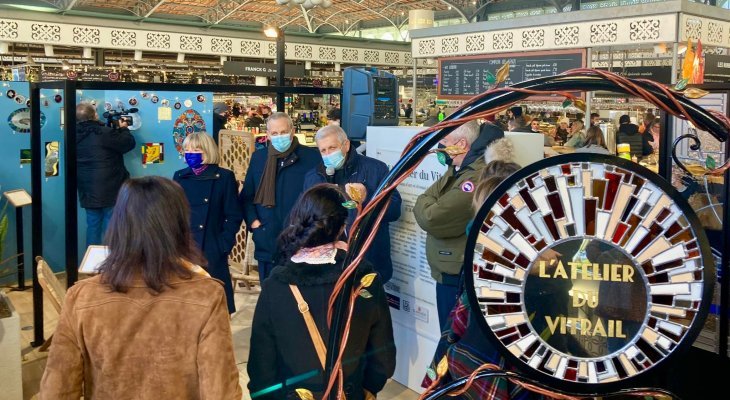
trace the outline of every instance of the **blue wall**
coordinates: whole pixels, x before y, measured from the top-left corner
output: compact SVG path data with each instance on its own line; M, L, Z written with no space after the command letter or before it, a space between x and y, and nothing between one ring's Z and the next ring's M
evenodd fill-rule
M30 164L20 165L20 149L30 149L30 133L16 133L8 123L8 118L17 110L25 108L25 104L19 104L13 99L7 96L8 90L13 90L18 95L28 98L29 92L29 85L25 82L2 82L0 97L0 192L17 189L24 189L29 193L31 192L30 183ZM0 261L16 253L16 239L15 230L16 224L15 211L12 206L8 206L7 213L9 220L8 233L5 242L4 254L0 254ZM26 252L31 247L31 207L25 207L23 211L25 244ZM25 257L26 273L30 277L31 255L27 253ZM1 283L11 283L15 281L15 276L4 278ZM9 266L15 267L17 263L13 260L3 265L3 269ZM6 204L3 196L2 204Z
M206 131L212 131L212 122L213 94L206 92L175 92L163 91L159 92L119 91L95 91L86 90L77 92L77 102L84 102L95 101L100 119L104 119L105 103L110 103L115 111L122 105L126 110L133 107L139 110L137 114L141 118L142 124L138 130L131 131L136 141L136 148L125 155L125 164L132 177L152 175L157 175L172 178L175 171L186 167L184 160L176 150L173 135L176 120L188 110L192 109L201 116L205 124ZM141 146L148 142L164 144L164 163L143 165L142 160ZM79 241L79 261L83 258L86 248L86 218L85 211L79 207L78 217ZM172 115L172 120L158 120L158 110L162 105L164 100L168 100ZM133 97L138 102L134 107L128 103ZM197 101L199 94L205 98L203 102ZM192 103L190 108L185 106L186 99ZM181 109L175 109L174 105L179 101ZM152 103L153 96L157 96L158 102Z
M121 102L125 108L130 108L129 100L133 97L137 100L138 115L143 123L140 129L133 131L137 144L135 149L125 155L125 163L132 176L156 175L170 177L178 170L185 167L184 161L175 148L173 133L176 120L189 109L195 110L202 118L207 131L212 130L212 93L194 92L148 92L146 96L136 91L77 91L77 102L95 101L100 117L104 112L105 103L110 103L115 110ZM44 256L55 271L65 269L65 218L63 153L64 149L63 130L60 124L63 92L45 88L41 93L41 110L46 120L41 131L41 141L44 146L46 142L56 141L60 143L59 176L44 178L42 187L43 233ZM20 166L20 149L30 149L30 134L13 132L7 120L14 111L25 107L6 95L8 90L12 90L28 99L29 85L25 82L3 82L0 101L0 192L21 188L31 192L30 164ZM142 165L141 147L145 142L164 143L164 162L160 164ZM29 206L24 210L26 278L30 278L32 265L30 252L31 240L31 211ZM16 247L14 210L9 209L9 231L6 239L4 258L14 254ZM85 211L79 207L78 219L79 235L79 261L85 252ZM163 100L168 100L172 115L171 120L158 121L158 108L163 105ZM15 276L4 279L2 283L12 283ZM55 102L55 95L61 95L61 102ZM176 102L181 104L180 110L173 108ZM160 100L156 103L151 102L154 95ZM203 102L197 101L199 94L205 98ZM186 99L192 102L190 107L185 106ZM41 153L45 156L45 148Z

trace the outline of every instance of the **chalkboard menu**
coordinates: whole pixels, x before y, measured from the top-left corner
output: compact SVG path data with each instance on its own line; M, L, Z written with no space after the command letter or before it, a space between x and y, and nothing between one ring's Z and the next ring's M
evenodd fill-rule
M490 85L487 81L488 72L495 76L497 70L506 63L510 63L510 74L504 84L509 86L523 81L558 74L568 70L585 66L585 50L569 50L567 51L555 51L512 53L468 57L444 58L439 60L439 97L448 98L469 98L488 90Z

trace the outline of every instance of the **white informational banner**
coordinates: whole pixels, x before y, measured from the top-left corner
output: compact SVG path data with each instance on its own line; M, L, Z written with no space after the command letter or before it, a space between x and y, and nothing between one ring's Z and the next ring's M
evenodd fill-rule
M431 277L425 250L426 234L417 224L412 211L417 197L436 181L445 172L446 167L439 164L435 155L429 155L417 168L398 188L402 201L402 213L399 220L390 224L391 240L391 253L393 264L393 277L385 287L391 311L397 355L396 369L393 379L417 392L422 392L421 383L435 351L440 335L436 299L435 281ZM367 127L366 152L367 156L384 161L390 169L400 158L401 153L412 136L425 128L419 127L384 127Z

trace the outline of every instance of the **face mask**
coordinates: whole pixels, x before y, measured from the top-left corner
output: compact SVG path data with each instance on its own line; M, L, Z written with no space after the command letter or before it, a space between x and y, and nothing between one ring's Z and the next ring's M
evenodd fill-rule
M187 163L190 168L200 168L200 167L203 163L203 154L201 153L186 153L184 154L186 163Z
M291 145L292 141L291 136L287 134L282 135L271 136L271 143L276 150L280 152L284 152L288 150Z
M324 164L326 168L334 168L335 170L339 169L343 166L345 161L345 157L340 149L327 155L322 156Z
M440 164L444 166L452 165L453 161L453 160L450 155L443 151L440 151L435 154L437 154L437 158ZM443 149L448 147L442 144L438 144L438 149Z

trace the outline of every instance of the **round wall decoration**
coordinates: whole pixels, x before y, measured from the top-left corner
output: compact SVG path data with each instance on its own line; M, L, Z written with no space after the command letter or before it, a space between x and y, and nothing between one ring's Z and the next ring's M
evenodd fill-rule
M20 108L10 113L7 120L10 127L13 131L20 133L29 133L31 128L31 116L29 108ZM46 116L42 111L40 114L41 129L45 125L46 121Z
M173 137L177 151L182 155L183 151L182 145L183 141L187 135L197 132L205 131L205 123L201 115L196 110L188 109L175 120L173 131Z
M715 273L710 247L702 227L691 208L678 192L659 176L635 163L615 157L590 154L573 154L546 159L526 167L504 181L487 199L476 216L466 249L466 287L472 309L484 317L477 320L484 333L511 363L531 377L563 390L575 393L605 393L639 384L660 371L663 363L681 349L691 346L701 329L710 306Z

